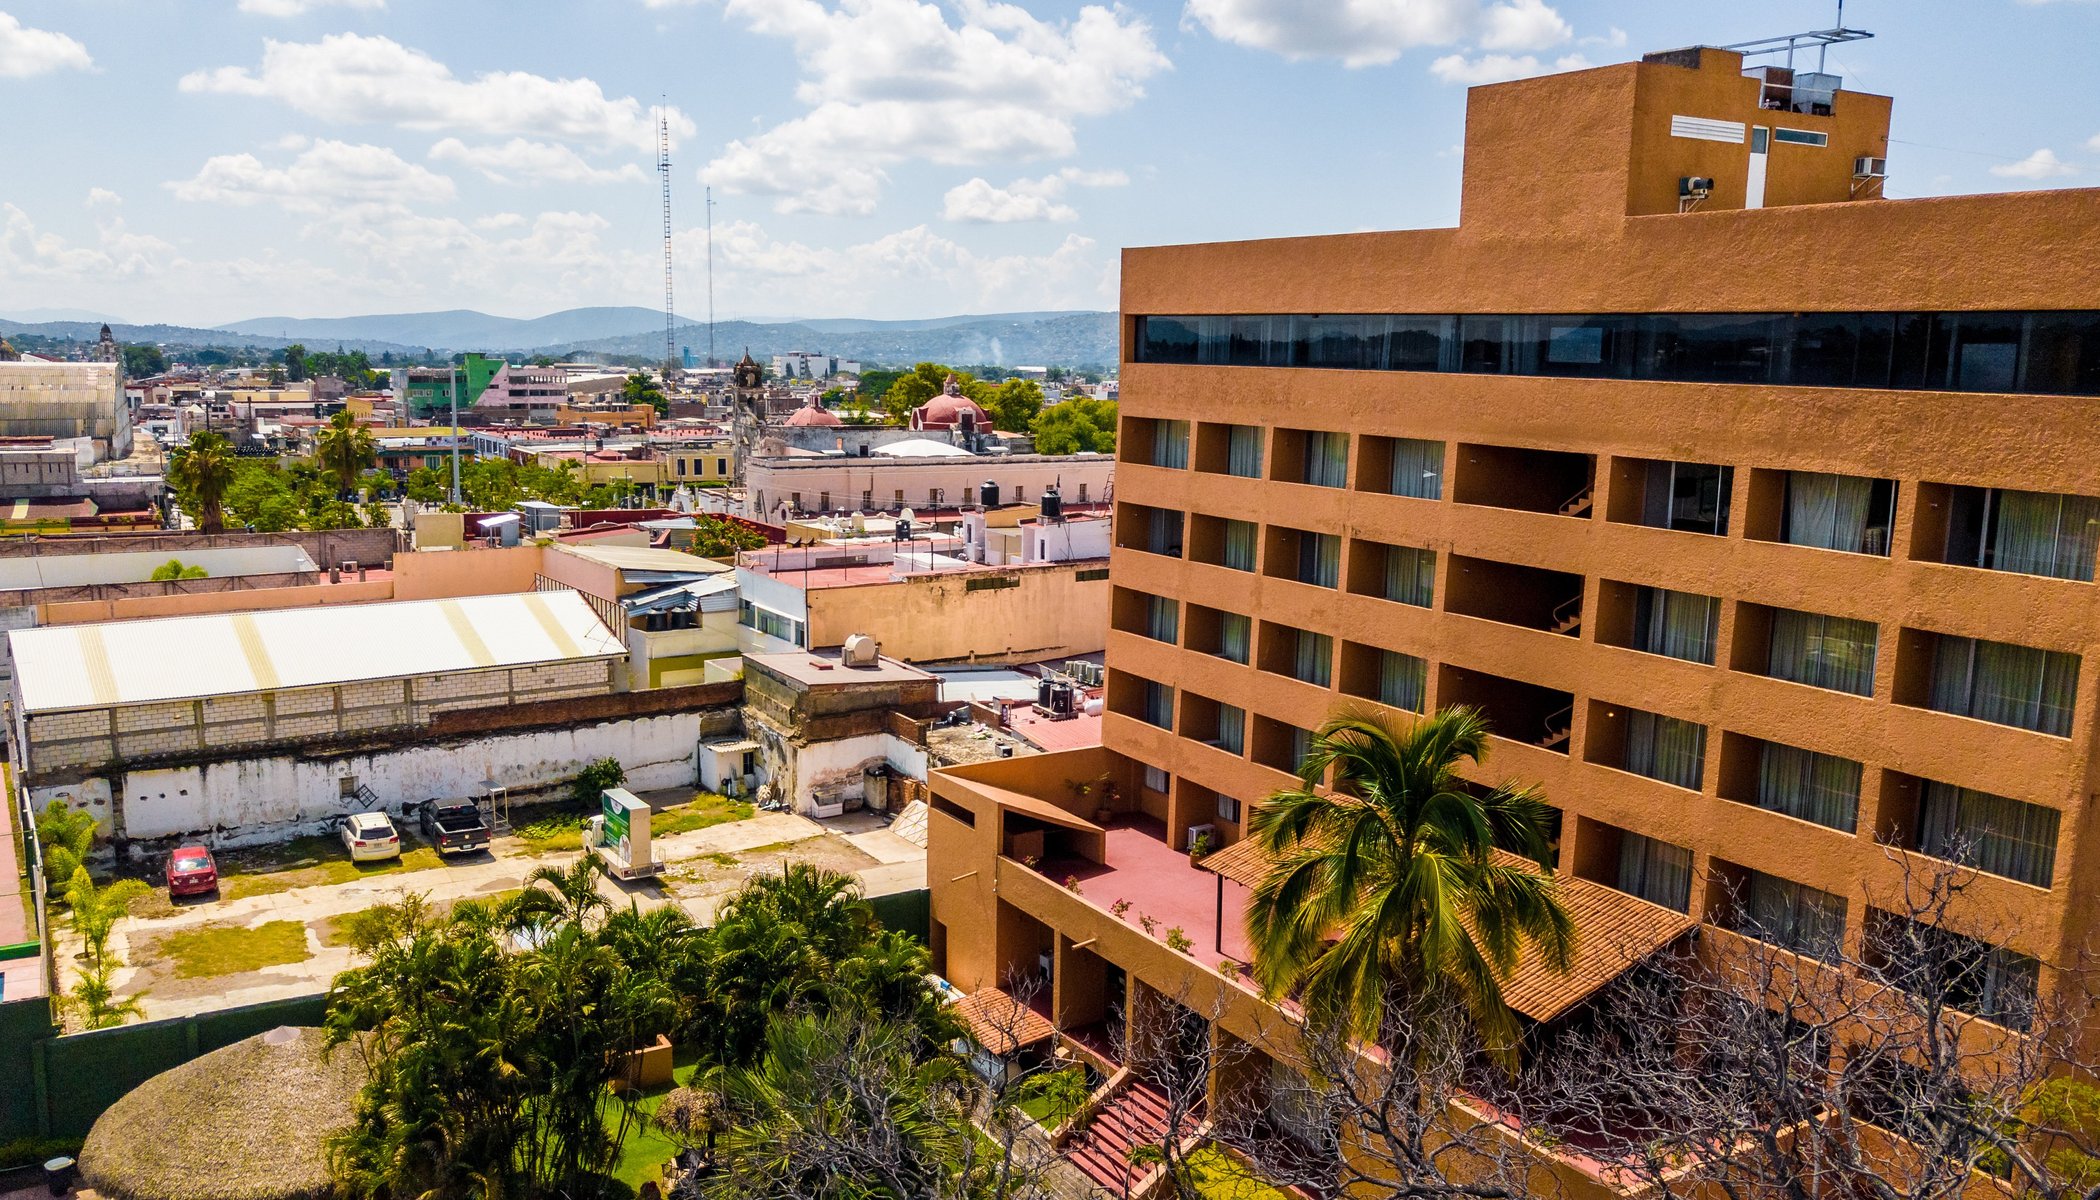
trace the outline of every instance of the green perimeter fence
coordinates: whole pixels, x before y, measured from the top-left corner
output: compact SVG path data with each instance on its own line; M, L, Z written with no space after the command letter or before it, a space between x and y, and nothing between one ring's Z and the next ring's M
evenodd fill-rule
M43 998L0 1004L0 1142L26 1137L83 1138L101 1112L146 1079L201 1055L281 1025L310 1026L321 1023L327 998L318 994L56 1037L49 1002ZM925 941L930 919L930 893L923 889L869 899L882 925Z

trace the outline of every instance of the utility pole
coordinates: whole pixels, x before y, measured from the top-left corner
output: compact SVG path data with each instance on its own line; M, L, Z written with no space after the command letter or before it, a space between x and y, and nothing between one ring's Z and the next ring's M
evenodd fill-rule
M451 431L451 483L450 500L453 505L461 505L460 450L459 441L460 433L458 403L458 369L455 364L448 370L449 380Z

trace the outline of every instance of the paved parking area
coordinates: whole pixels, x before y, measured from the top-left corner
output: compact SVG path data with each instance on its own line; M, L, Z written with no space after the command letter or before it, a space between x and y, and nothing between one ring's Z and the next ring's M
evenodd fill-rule
M231 900L214 897L176 901L173 912L122 920L111 945L127 964L114 978L119 995L137 995L149 1020L315 993L355 962L340 927L342 919L417 893L439 906L521 890L532 871L544 867L565 868L579 856L574 850L531 855L516 838L500 838L490 852L445 859L439 866ZM603 879L599 889L611 900L647 908L679 903L700 923L710 923L719 904L753 875L793 862L812 862L856 875L870 896L925 887L925 850L891 831L879 816L858 813L824 823L791 814L759 812L749 818L653 840L654 854L670 868L658 879L627 883ZM275 922L295 922L304 929L306 955L302 960L228 974L185 979L168 947L171 936L227 929L255 930ZM63 960L61 974L70 974L71 959Z

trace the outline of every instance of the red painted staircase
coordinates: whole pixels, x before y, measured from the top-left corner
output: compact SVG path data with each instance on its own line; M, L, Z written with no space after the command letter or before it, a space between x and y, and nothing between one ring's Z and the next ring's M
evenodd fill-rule
M1131 1166L1128 1155L1133 1147L1160 1144L1165 1134L1168 1113L1166 1097L1150 1084L1134 1079L1121 1091L1097 1110L1084 1128L1065 1145L1062 1154L1097 1186L1120 1198L1155 1168L1149 1165Z

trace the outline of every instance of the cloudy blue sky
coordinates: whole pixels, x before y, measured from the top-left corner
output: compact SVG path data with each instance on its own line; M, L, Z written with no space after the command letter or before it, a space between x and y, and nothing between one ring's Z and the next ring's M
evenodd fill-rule
M578 305L662 303L654 112L667 106L672 127L680 312L704 313L703 181L714 185L716 306L719 315L910 317L1032 308L1114 307L1118 250L1125 245L1445 224L1455 221L1464 89L1471 83L1829 25L1832 3L1788 0L1345 0L743 0L0 0L0 314L64 307L195 326L247 318L466 308L524 317ZM2093 0L1852 0L1846 22L1880 35L1833 56L1849 86L1896 96L1891 196L2100 184L2100 3Z

